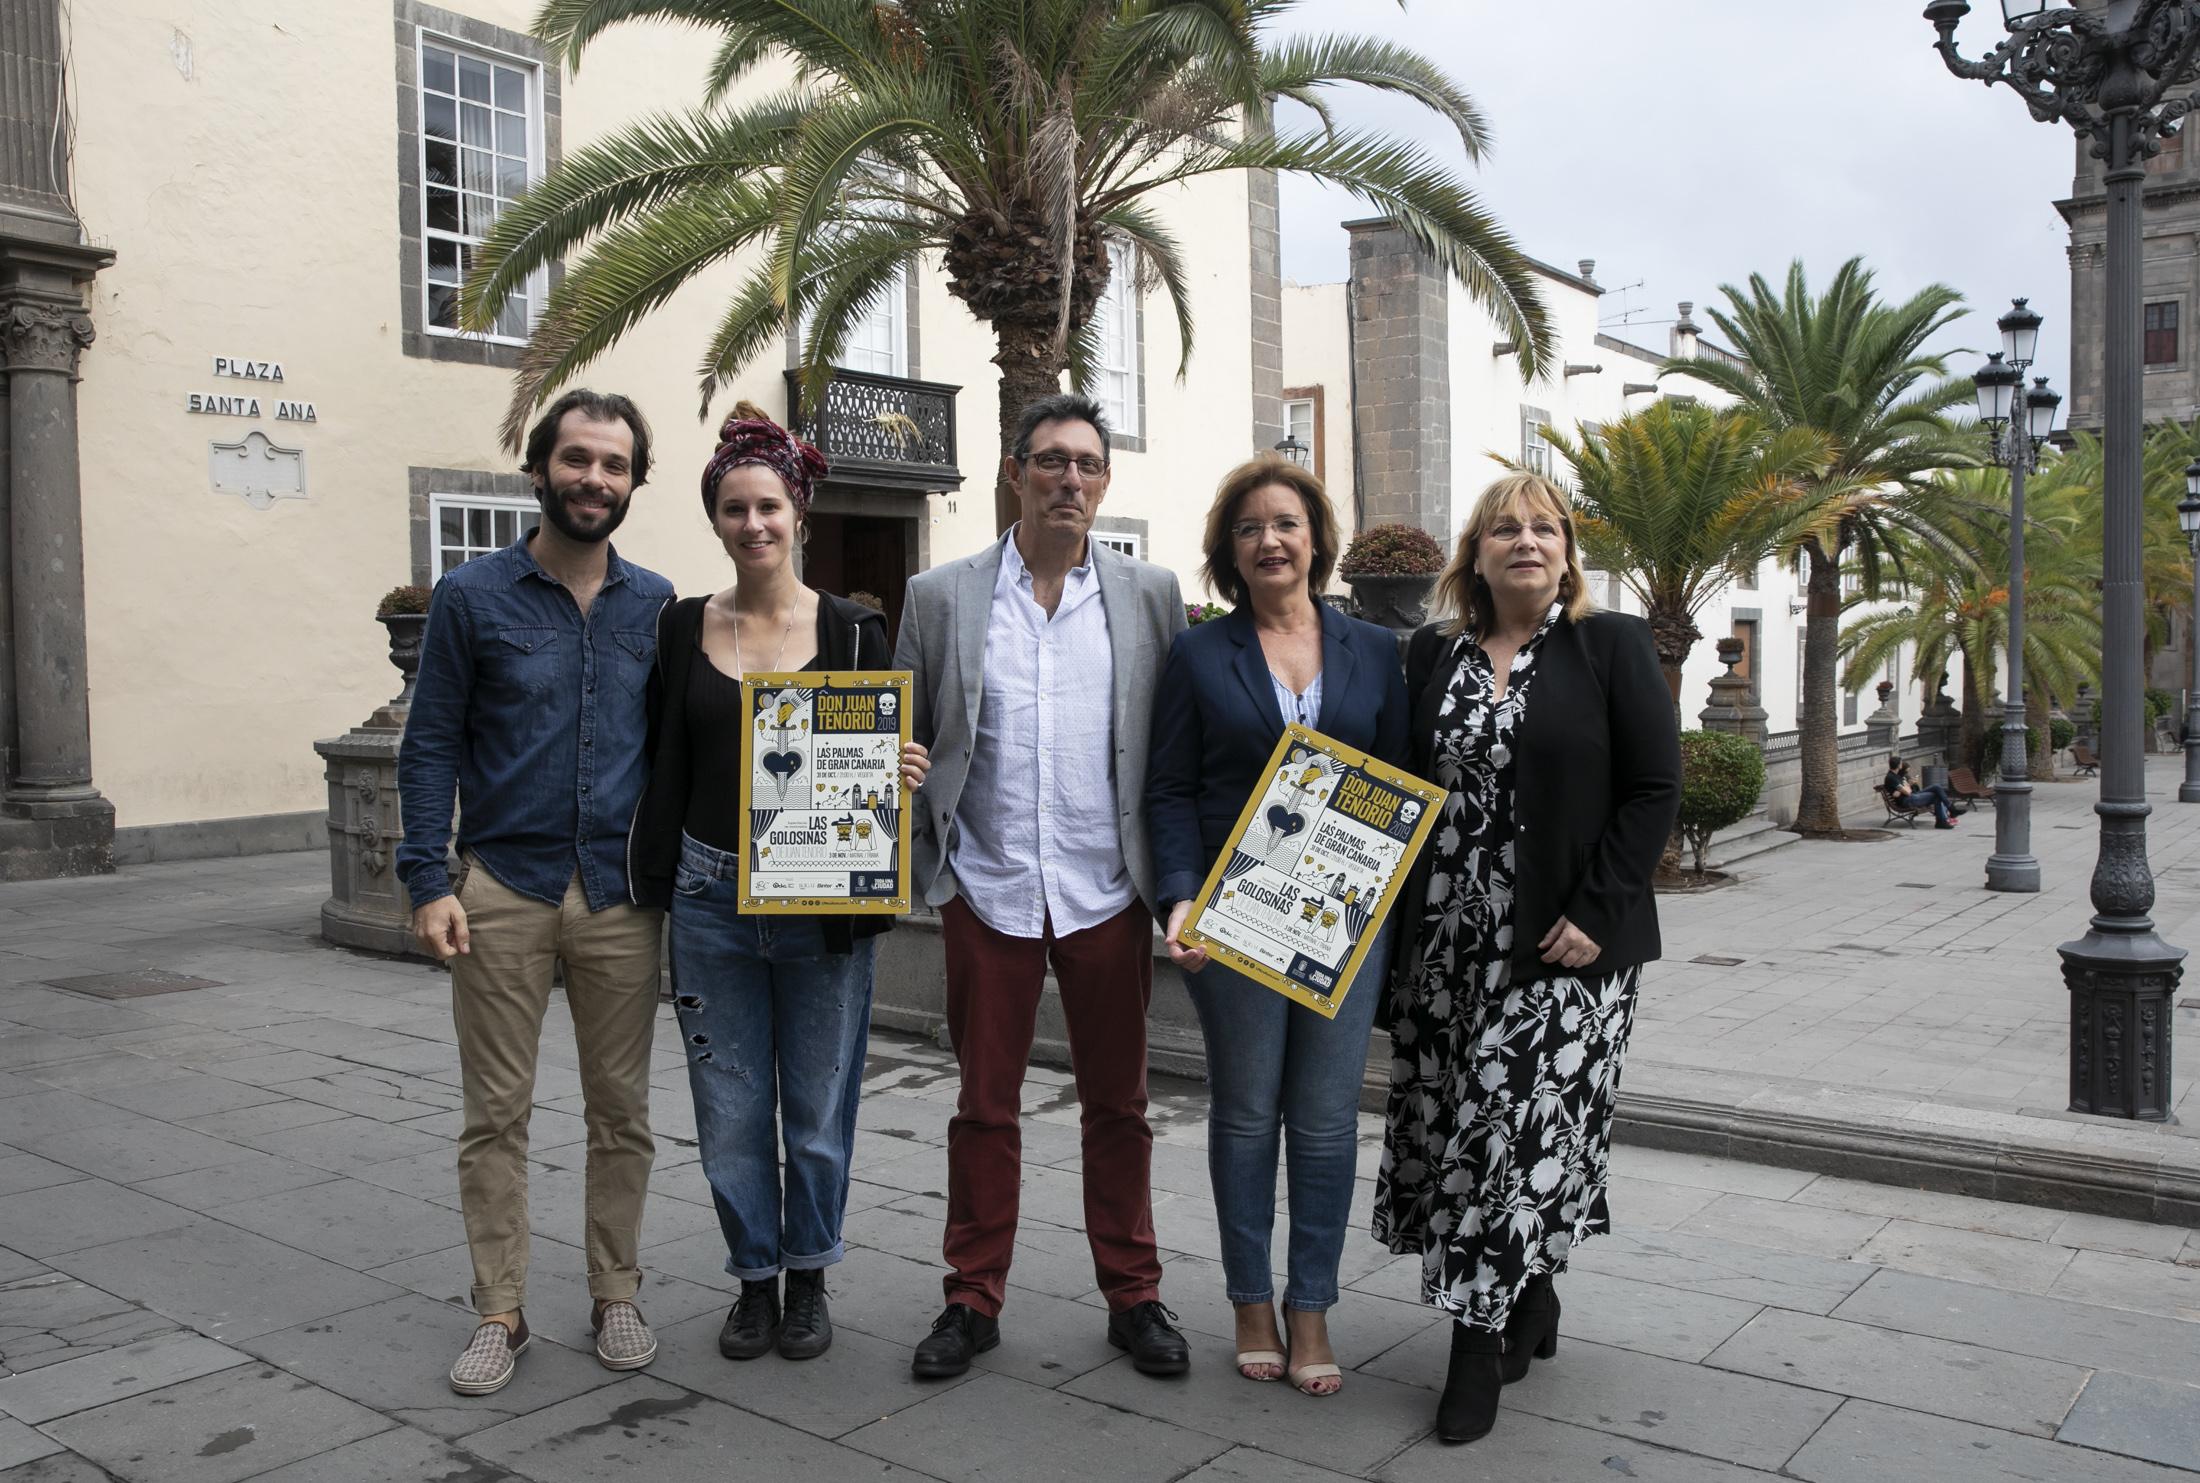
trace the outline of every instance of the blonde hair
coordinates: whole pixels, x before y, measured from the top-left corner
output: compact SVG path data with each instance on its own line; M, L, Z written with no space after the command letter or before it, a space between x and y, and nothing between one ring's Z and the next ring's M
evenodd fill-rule
M1487 635L1495 619L1489 589L1475 569L1479 540L1501 517L1515 513L1548 513L1556 517L1565 537L1565 562L1558 593L1568 621L1580 621L1594 606L1580 557L1569 497L1563 488L1539 474L1520 470L1500 477L1481 493L1461 530L1452 558L1434 583L1432 610L1451 619L1444 632L1452 638L1470 632L1478 639Z

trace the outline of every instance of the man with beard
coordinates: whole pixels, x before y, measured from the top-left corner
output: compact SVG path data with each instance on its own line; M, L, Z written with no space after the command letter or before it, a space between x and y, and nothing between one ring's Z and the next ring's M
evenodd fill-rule
M425 950L450 965L465 1108L457 1168L480 1323L449 1375L453 1390L472 1396L501 1390L530 1339L522 1310L529 1253L526 1152L541 1028L558 960L573 1021L587 1128L585 1245L598 1359L611 1370L639 1369L655 1357L656 1341L637 1311L639 1227L654 1150L646 1105L663 913L639 899L627 868L627 838L643 789L657 614L674 593L666 579L622 560L608 542L649 470L649 428L629 398L578 390L557 399L527 436L524 462L545 518L516 542L447 573L432 597L413 705L398 760L405 835L396 863L413 905L412 931ZM457 796L459 867L455 886L446 861Z

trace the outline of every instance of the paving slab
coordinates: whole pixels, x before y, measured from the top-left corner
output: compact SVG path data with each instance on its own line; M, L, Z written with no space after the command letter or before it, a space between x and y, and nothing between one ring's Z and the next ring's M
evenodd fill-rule
M473 1313L407 1292L380 1303L238 1342L240 1349L437 1438L457 1438L495 1426L613 1382L620 1376L603 1368L593 1355L539 1337L519 1358L514 1380L502 1390L484 1397L460 1397L449 1388L448 1369L475 1331Z
M1705 1360L1705 1364L1842 1395L1855 1396L2044 1437L2053 1437L2090 1376L2085 1368L1814 1315L1767 1309Z
M193 1334L172 1333L0 1380L0 1411L34 1425L250 1362L250 1355Z
M115 1475L65 1450L59 1450L59 1444L44 1438L55 1449L50 1454L0 1472L0 1483L115 1483ZM32 1433L43 1438L43 1433Z
M1577 1269L1560 1277L1556 1284L1561 1303L1561 1336L1692 1362L1701 1361L1762 1311L1762 1304Z
M335 1119L239 1137L239 1141L260 1150L340 1173L352 1172L370 1164L450 1148L449 1140L375 1119L346 1115Z
M2190 1474L2111 1454L1860 1400L1851 1400L1788 1462L1787 1475L1817 1483L2030 1483L2190 1483Z
M841 1443L933 1477L984 1483L1165 1483L1230 1450L1230 1443L1218 1437L989 1372L926 1403L852 1432ZM1004 1417L1015 1417L1012 1427L1000 1424Z
M284 1093L155 1061L172 1073L163 1079L107 1086L90 1093L101 1100L146 1116L177 1122L282 1100Z
M760 1416L830 1440L940 1396L971 1377L921 1381L910 1372L911 1344L876 1337L838 1323L832 1348L809 1361L788 1361L773 1353L748 1361L731 1361L718 1352L717 1341L724 1315L712 1312L657 1330L661 1350L648 1371L653 1378L710 1396Z
M1366 1474L1428 1432L1434 1420L1433 1400L1428 1391L1362 1370L1347 1375L1336 1397L1309 1397L1285 1383L1250 1384L1235 1371L1231 1344L1191 1335L1192 1367L1187 1375L1163 1379L1138 1374L1126 1356L1067 1385L1065 1392L1238 1444L1252 1446L1297 1461L1344 1472Z
M133 1483L233 1483L391 1427L388 1419L270 1366L247 1364L63 1418L44 1428L68 1448Z
M191 1224L201 1218L192 1211L101 1179L87 1178L14 1196L0 1203L0 1244L32 1256L43 1257L139 1234L146 1234Z
M1864 1282L1873 1269L1860 1262L1773 1251L1715 1238L1676 1231L1629 1236L1615 1233L1578 1246L1571 1259L1571 1268L1808 1312L1828 1312Z
M62 1254L51 1259L55 1266L119 1296L127 1297L211 1337L233 1341L339 1313L397 1295L394 1286L237 1228L195 1217L192 1224Z
M1878 1234L1855 1254L1859 1260L1924 1275L1944 1277L2019 1291L2046 1293L2079 1253L2048 1243L1892 1219Z
M400 1426L256 1476L252 1483L530 1483L524 1478L461 1447L409 1428Z
M2200 1269L2092 1251L2077 1251L2049 1289L2056 1295L2104 1305L2130 1308L2185 1320L2200 1320Z
M1720 1196L1674 1226L1674 1230L1784 1251L1844 1259L1858 1253L1887 1223L1886 1218L1738 1194Z
M230 1141L146 1118L137 1118L126 1124L111 1124L50 1133L18 1142L21 1148L118 1183L130 1183L204 1169L237 1160L251 1152Z
M11 1418L0 1418L0 1478L14 1477L16 1466L63 1451L63 1445L37 1430Z
M918 1483L910 1473L704 1396L640 1376L633 1377L470 1437L466 1449L543 1483L646 1479L654 1483L724 1483L728 1478L797 1478L809 1483Z
M17 1152L0 1157L0 1197L42 1189L84 1178L83 1171L26 1153Z
M1767 1483L1773 1474L1647 1443L1636 1437L1554 1421L1512 1409L1501 1409L1496 1429L1483 1441L1467 1447L1446 1445L1432 1437L1415 1444L1373 1475L1389 1483L1601 1483L1605 1480L1633 1480L1637 1483Z
M272 1194L327 1183L337 1178L332 1172L247 1148L237 1148L238 1159L217 1166L138 1182L131 1187L136 1191L200 1213L221 1213L237 1205Z
M2095 1374L2057 1435L2059 1441L2200 1472L2200 1386L2110 1373Z
M2155 1260L2176 1260L2193 1232L2181 1227L2081 1213L2068 1216L2049 1238L2053 1244Z
M575 1349L593 1352L588 1323L593 1301L586 1286L586 1258L581 1249L537 1236L532 1239L525 1306L532 1331ZM460 1244L372 1269L368 1275L469 1311L473 1272L469 1248ZM651 1325L660 1326L728 1306L725 1293L651 1270L645 1251L643 1284L636 1299Z
M1502 1410L1526 1413L1763 1470L1776 1470L1835 1412L1842 1398L1800 1387L1575 1340L1561 1344L1555 1360L1534 1365L1527 1378L1503 1389ZM1404 1345L1366 1368L1368 1372L1440 1391L1448 1363L1448 1334L1431 1333Z
M1956 1194L1859 1181L1828 1175L1817 1178L1792 1198L1797 1203L2034 1240L2046 1240L2070 1218L2065 1212L2038 1206L2021 1205Z
M332 1180L228 1204L217 1211L221 1220L355 1270L363 1270L443 1248L465 1239L464 1222L456 1210L356 1181Z

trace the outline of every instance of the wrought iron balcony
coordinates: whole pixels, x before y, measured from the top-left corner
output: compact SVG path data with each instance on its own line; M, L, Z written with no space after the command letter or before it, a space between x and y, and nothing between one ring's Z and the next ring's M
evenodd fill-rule
M791 426L825 453L831 464L828 484L892 488L917 492L957 490L965 479L957 464L955 402L959 387L836 367L819 409L803 408L799 372L786 371Z

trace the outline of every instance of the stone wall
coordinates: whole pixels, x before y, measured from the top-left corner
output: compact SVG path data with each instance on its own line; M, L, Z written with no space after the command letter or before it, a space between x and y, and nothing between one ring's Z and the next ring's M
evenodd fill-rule
M1840 736L1838 769L1841 815L1849 824L1875 825L1883 810L1873 790L1885 774L1886 743L1869 732L1861 732ZM1794 822L1801 794L1801 752L1799 732L1791 731L1771 735L1765 749L1766 779L1760 807L1766 818L1783 827ZM1913 763L1913 775L1920 766L1940 764L1943 760L1938 750L1923 748L1915 731L1899 739L1899 749Z

